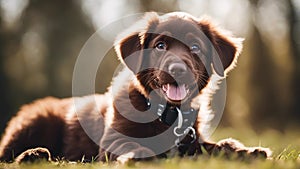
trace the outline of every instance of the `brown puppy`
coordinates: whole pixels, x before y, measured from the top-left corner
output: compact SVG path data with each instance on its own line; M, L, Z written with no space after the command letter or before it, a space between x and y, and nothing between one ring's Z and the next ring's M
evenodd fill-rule
M31 154L42 154L38 152L32 153L32 151L40 151L39 147L47 148L51 153L52 157L63 157L69 160L79 160L84 159L89 160L96 158L102 161L113 160L125 162L131 159L140 160L150 159L154 157L166 157L171 149L176 149L180 156L202 154L203 147L210 155L223 151L227 157L234 153L241 157L261 156L270 157L270 150L263 148L247 148L235 140L227 139L215 144L206 142L203 137L202 116L211 112L209 103L212 95L217 88L218 81L223 79L234 66L242 47L241 39L232 37L221 30L213 26L208 20L195 18L185 13L172 13L160 16L155 13L147 13L143 19L119 36L114 45L119 58L126 66L114 80L107 93L103 95L95 95L78 98L61 99L49 98L43 99L22 107L21 111L10 122L0 143L0 161L12 161L14 157L19 156L17 161L23 161L22 157L27 157ZM214 76L217 81L211 80Z

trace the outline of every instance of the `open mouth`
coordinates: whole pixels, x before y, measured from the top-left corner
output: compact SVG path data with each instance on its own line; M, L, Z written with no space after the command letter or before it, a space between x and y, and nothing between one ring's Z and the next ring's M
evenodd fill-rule
M165 95L169 100L174 101L180 101L184 100L187 96L189 92L188 86L186 84L182 84L178 85L168 83L163 85L162 86L162 90Z

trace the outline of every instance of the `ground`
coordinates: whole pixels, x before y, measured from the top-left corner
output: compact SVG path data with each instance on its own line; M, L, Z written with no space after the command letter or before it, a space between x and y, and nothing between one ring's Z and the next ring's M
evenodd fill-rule
M39 169L43 168L60 169L111 169L135 169L139 168L148 169L220 169L284 169L300 169L300 135L299 131L295 129L287 130L284 132L279 132L275 130L268 130L258 133L248 129L240 129L227 128L225 129L219 129L212 135L212 140L218 140L230 136L243 142L247 146L255 146L259 145L271 148L273 151L273 159L269 160L263 160L259 159L250 161L226 160L219 157L209 158L206 156L201 156L196 159L186 158L181 159L177 158L143 163L142 162L132 163L125 165L119 165L114 163L110 164L105 164L96 162L92 163L68 163L62 160L50 163L46 162L42 162L33 164L8 164L0 163L0 169L16 169L20 168L25 169Z

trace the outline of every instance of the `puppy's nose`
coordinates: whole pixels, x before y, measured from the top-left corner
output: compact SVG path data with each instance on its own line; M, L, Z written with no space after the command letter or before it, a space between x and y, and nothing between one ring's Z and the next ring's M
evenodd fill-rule
M186 74L187 70L187 68L185 64L183 63L171 63L168 67L168 71L172 76L176 77L180 77Z

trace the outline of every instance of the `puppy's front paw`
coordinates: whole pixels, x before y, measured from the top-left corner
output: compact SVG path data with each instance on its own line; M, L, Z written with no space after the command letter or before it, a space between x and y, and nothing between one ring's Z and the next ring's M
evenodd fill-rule
M122 164L129 163L127 162L134 161L146 161L151 160L155 157L155 153L151 150L147 148L142 147L137 149L136 149L128 153L121 155L117 158L117 161Z
M220 141L215 144L211 143L204 143L203 145L209 154L216 155L223 155L228 158L235 157L237 157L241 159L263 158L270 158L272 154L272 152L269 148L259 147L247 147L238 141L234 139L228 138L230 139L225 139Z
M119 163L123 164L127 163L132 159L134 159L132 158L136 155L132 152L131 152L124 154L118 157L117 160Z
M272 152L269 148L261 147L248 147L247 150L248 150L247 153L242 156L244 159L247 155L248 154L253 157L256 158L262 158L271 159L272 153Z

